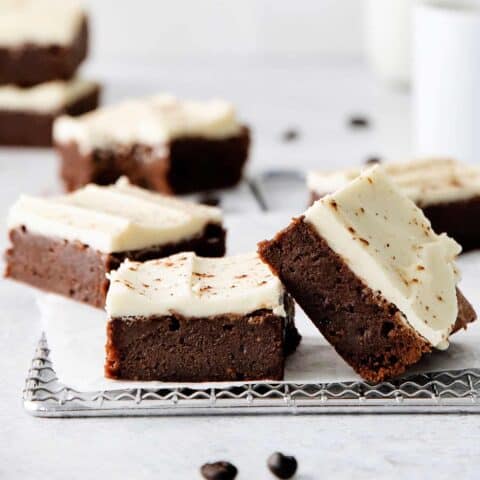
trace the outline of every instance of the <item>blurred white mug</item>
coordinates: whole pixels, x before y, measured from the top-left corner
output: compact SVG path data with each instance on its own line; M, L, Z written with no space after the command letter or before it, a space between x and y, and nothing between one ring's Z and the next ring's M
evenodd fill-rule
M366 51L369 62L376 74L389 83L396 86L408 86L411 78L411 52L412 16L413 6L418 0L367 0L365 18Z
M480 1L438 0L415 6L414 18L413 63L414 105L414 132L416 147L416 154L420 156L431 155L451 156L465 162L480 162Z

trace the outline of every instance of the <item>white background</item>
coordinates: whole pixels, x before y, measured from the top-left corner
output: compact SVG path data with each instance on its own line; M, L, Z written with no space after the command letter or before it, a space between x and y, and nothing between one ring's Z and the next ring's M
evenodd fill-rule
M87 4L92 15L96 44L93 53L95 59L104 62L116 61L147 60L151 62L162 59L197 56L236 55L272 56L325 54L360 55L362 51L362 20L363 0L244 0L240 1L226 0L87 0Z

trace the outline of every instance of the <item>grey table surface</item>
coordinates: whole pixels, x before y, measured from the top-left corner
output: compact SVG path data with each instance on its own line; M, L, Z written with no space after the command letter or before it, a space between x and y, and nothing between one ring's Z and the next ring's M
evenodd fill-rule
M22 410L21 395L24 379L40 332L40 324L32 293L29 289L4 280L0 284L0 369L1 375L0 442L0 478L53 479L76 478L199 479L198 467L208 460L229 459L240 469L239 479L272 479L265 467L266 457L276 449L293 454L299 459L299 480L330 478L425 478L450 479L456 475L464 479L477 478L480 467L480 417L475 415L359 415L220 417L123 418L61 420L32 418ZM138 67L126 70L120 66L90 66L87 72L98 75L107 85L106 100L164 90L191 96L223 96L235 100L243 117L255 127L255 145L249 170L252 175L271 167L305 170L313 166L330 167L362 163L368 156L379 155L385 158L402 158L411 155L410 100L407 93L389 91L376 84L360 63L343 61L275 62L251 62L244 60L234 65L173 63L169 68ZM21 192L46 193L59 190L56 156L49 150L0 149L0 217L4 218L9 206ZM348 116L354 113L366 114L373 120L371 129L353 132L347 126ZM245 194L245 204L233 197L225 202L229 215L247 215L253 205ZM292 214L301 210L304 198L287 199L282 195L272 207ZM298 142L282 143L281 132L290 127L298 128L301 134ZM5 230L2 225L0 246L6 246Z

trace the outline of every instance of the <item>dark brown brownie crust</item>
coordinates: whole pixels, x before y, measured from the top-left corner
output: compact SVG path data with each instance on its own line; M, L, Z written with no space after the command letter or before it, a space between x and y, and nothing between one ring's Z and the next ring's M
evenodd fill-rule
M15 84L19 86L28 87L41 83L59 79L64 80L71 79L81 62L86 58L88 50L88 25L86 17L72 44L67 46L51 45L43 46L29 43L20 47L10 48L0 47L0 84Z
M67 191L72 191L88 183L107 185L116 181L120 176L125 175L134 183L142 187L170 194L182 194L231 187L237 184L241 179L244 166L247 160L250 142L250 135L248 127L243 127L239 135L226 139L214 140L198 137L175 139L166 149L156 149L143 145L135 145L113 149L96 149L89 153L82 153L75 143L61 144L56 145L61 158L61 176Z
M359 279L307 222L302 217L294 220L290 226L278 233L273 240L261 242L259 246L259 253L261 257L281 279L287 290L295 299L319 330L343 358L359 374L368 381L379 382L403 373L407 367L419 361L423 354L431 351L431 346L411 328L406 325L399 310L392 304L386 301L379 293L372 290ZM474 310L459 291L458 293L459 313L456 327L462 327L476 318Z
M128 380L188 382L276 380L283 380L285 355L294 351L300 340L293 319L293 303L287 295L285 302L289 318L278 317L269 310L260 310L247 315L228 314L202 318L187 318L177 314L169 316L135 317L113 318L108 322L107 333L105 376L111 378Z
M202 235L181 242L157 246L133 251L105 254L79 242L72 242L30 233L23 227L11 230L9 235L11 244L5 255L6 263L5 276L24 282L38 288L65 296L100 308L104 306L109 283L105 275L113 269L117 268L124 259L143 261L167 256L184 251L193 251L202 256L211 257L224 256L226 231L219 225L208 224Z
M480 248L480 225L477 220L480 216L480 195L469 199L432 205L423 207L420 205L426 216L431 222L433 230L439 233L445 232L462 246L463 252L465 252Z
M445 233L456 240L462 247L462 251L465 252L480 248L480 225L476 220L480 215L480 196L476 196L469 199L435 204L426 206L418 205L423 211L426 217L430 220L433 230L438 233ZM311 204L323 196L311 191Z
M0 145L13 146L31 146L46 147L52 145L52 129L53 123L56 117L62 114L67 114L73 116L77 116L97 108L99 102L100 88L96 87L85 95L64 108L60 111L45 113L40 113L32 111L28 111L0 110Z

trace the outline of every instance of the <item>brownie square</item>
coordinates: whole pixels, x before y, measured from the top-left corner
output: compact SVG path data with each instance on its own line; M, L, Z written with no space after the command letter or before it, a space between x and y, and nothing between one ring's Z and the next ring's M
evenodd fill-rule
M294 304L279 282L259 260L256 256L251 254L219 259L200 258L186 252L159 260L142 263L125 262L111 276L112 285L108 293L106 306L108 315L105 374L108 378L128 380L187 382L283 380L285 356L294 351L300 340L294 321Z
M50 111L37 111L34 109L20 109L2 108L0 105L0 145L13 146L47 147L52 145L52 131L54 120L59 116L65 114L73 116L81 115L97 108L100 100L100 87L92 83L90 88L61 107Z
M223 100L195 101L178 99L169 95L158 95L151 98L131 100L100 109L96 112L74 119L64 117L57 120L54 127L54 140L61 159L61 177L68 192L89 183L108 185L124 174L131 182L145 188L169 194L183 194L232 187L239 183L248 157L250 142L250 132L247 127L238 123L233 106Z
M377 382L400 375L411 365L417 363L425 353L431 352L432 347L406 325L398 308L369 287L350 270L348 266L309 225L300 217L273 239L259 244L259 254L279 277L289 292L323 335L335 349L354 370L367 380ZM453 333L476 319L476 314L461 292L457 290L459 313Z
M124 179L120 179L115 185L107 187L91 185L71 194L50 198L22 196L11 209L8 221L10 244L5 256L6 262L5 276L39 288L99 307L103 307L109 283L107 275L110 271L117 268L124 259L143 261L167 256L184 251L192 251L207 257L216 257L225 255L225 242L226 232L222 225L221 211L216 208L199 205L150 192L131 185Z
M455 259L460 251L459 245L444 235L435 234L420 209L391 182L381 168L376 167L366 171L344 187L317 202L272 239L259 244L259 255L279 278L318 329L352 368L367 381L379 382L399 375L435 348L442 350L448 347L449 335L476 319L476 313L455 285L459 279Z
M55 80L67 80L74 76L77 69L86 57L88 52L88 19L84 17L79 29L71 43L65 45L53 44L37 44L29 42L19 46L6 46L0 45L0 84L13 84L24 87L30 87L38 84Z

